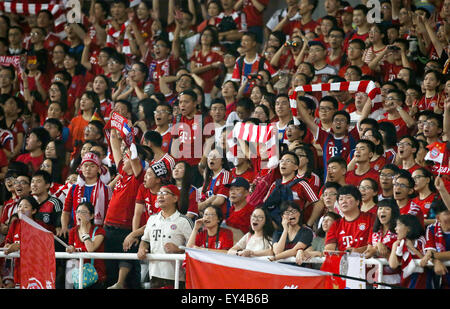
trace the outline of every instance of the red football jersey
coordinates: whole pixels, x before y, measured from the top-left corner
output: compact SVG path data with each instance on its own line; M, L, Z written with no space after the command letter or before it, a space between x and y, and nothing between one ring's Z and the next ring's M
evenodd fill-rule
M78 232L79 226L76 226L69 231L69 237L68 244L73 245L78 252L88 252L85 245L81 240ZM100 259L94 259L94 266L97 272L99 277L99 281L104 281L106 278L106 268L104 260ZM95 227L97 227L94 236L94 240L97 235L102 235L105 237L106 233L104 229L100 226L96 226L92 225L89 234L92 238ZM104 252L104 246L105 240L100 244L100 245L95 252Z
M422 226L424 226L424 216L420 206L415 203L411 200L409 200L407 204L403 207L400 208L400 213L401 215L410 214L416 216L419 220Z
M420 196L415 197L412 201L414 204L419 205L423 214L425 220L426 219L427 219L429 214L431 205L436 196L436 193L431 193L429 196L422 200L421 198L420 200Z
M196 236L195 242L195 246L203 248L216 249L223 250L227 250L233 247L233 234L231 230L224 228L220 228L218 238L217 235L212 236L208 236L206 230L200 231Z
M250 228L250 218L252 213L255 208L251 205L247 204L243 208L237 211L236 212L234 204L231 208L229 217L226 220L226 224L231 227L239 229L245 234L249 232Z
M325 244L335 243L338 251L344 251L348 248L356 248L363 247L369 244L369 238L372 233L372 229L374 221L374 216L369 213L360 213L358 218L350 222L345 220L345 218L342 218L335 221L330 228L327 234Z
M157 195L151 193L150 189L145 188L144 184L140 184L136 198L136 203L142 204L145 206L145 210L141 217L140 226L144 226L147 222L148 218L153 214L157 213L161 210L157 204Z
M143 182L145 173L143 169L138 177L132 175L128 175L122 170L122 166L119 167L119 172L122 176L115 185L113 193L108 208L105 219L105 225L109 225L127 229L132 229L132 221L134 213L135 201L139 187Z
M376 181L379 185L379 173L375 170L371 168L367 171L367 172L361 175L357 175L355 171L356 170L348 171L345 176L345 180L346 184L350 185L359 186L360 182L364 179L367 178L371 178Z

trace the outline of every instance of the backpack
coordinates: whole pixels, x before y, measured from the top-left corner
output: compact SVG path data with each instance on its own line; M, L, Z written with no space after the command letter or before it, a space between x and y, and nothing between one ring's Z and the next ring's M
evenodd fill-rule
M293 201L293 194L291 188L293 186L301 181L306 181L302 178L299 178L292 181L288 184L281 184L282 179L277 179L275 183L275 187L271 194L267 198L263 205L263 208L267 209L271 216L271 219L281 228L281 218L282 214L281 213L280 206L283 201Z
M268 191L273 182L275 181L276 175L275 171L270 171L270 172L263 176L258 177L254 180L253 184L255 184L255 187L247 197L246 199L248 204L256 208L257 207L261 206L264 202L264 198L267 194Z

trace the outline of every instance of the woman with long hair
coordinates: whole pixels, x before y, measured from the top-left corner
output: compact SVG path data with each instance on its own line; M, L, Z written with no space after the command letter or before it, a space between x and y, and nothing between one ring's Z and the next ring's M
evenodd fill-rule
M184 161L178 161L175 165L172 171L172 177L176 185L180 191L180 199L178 204L180 213L184 214L194 220L198 217L198 201L200 196L199 192L197 188L193 186L193 169L191 165Z
M209 107L211 100L210 95L216 80L220 73L220 69L222 68L223 56L216 50L221 48L220 47L217 30L214 27L208 26L201 32L198 45L191 58L190 65L191 73L196 74L205 81L204 89L206 104Z
M42 126L46 118L50 118L48 113L48 109L52 103L57 103L60 105L61 109L62 112L65 113L67 109L68 101L68 96L67 89L63 83L61 82L55 81L50 84L48 99L45 105L45 107L46 107L44 112L40 112L38 113L40 117L41 124ZM57 120L61 120L63 119L59 119Z
M46 170L52 177L52 181L57 184L63 184L68 175L69 170L65 163L66 161L66 152L63 140L51 140L47 145L44 154L44 160L42 165L40 169ZM46 161L50 159L50 162Z
M318 257L323 257L324 246L325 244L326 235L331 226L337 219L342 218L339 214L332 212L328 212L322 217L320 226L315 236L312 241L311 246L305 250L301 250L297 251L296 258L296 264L300 265L306 262L311 258Z
M310 246L313 238L313 234L312 230L304 225L302 219L302 212L299 206L293 201L284 201L280 206L280 210L282 214L282 225L281 229L274 232L273 239L273 256L269 258L270 261L274 261L291 257L296 256L298 250L305 250Z
M376 214L377 210L378 194L378 185L377 181L371 178L364 178L360 183L358 188L361 193L362 200L360 208L361 211Z
M434 175L426 168L422 167L412 172L412 177L415 183L414 189L417 194L417 196L413 198L412 202L420 206L424 216L424 222L426 226L435 222L435 217L433 213L430 213L431 205L436 198L438 194L436 188L434 184Z
M112 90L109 78L101 74L94 77L92 89L97 95L99 99L100 103L100 112L104 117L105 121L109 120L110 115L112 111L114 104L112 100Z
M202 196L201 200L198 204L199 211L201 212L209 205L221 206L223 213L226 213L228 198L228 189L224 186L231 182L229 169L227 160L217 149L213 149L207 156L207 165L204 172L204 182L202 190Z
M396 131L395 126L393 123L387 122L382 122L380 123L379 124L379 131L383 138L384 156L385 154L386 159L386 163L394 163L395 161L396 156L397 152L397 135Z
M220 207L211 205L205 208L202 218L197 219L187 244L186 247L191 248L197 248L210 250L225 253L233 246L233 234L231 230L226 228L222 228L221 224L223 220L223 214Z
M301 144L300 146L295 148L294 151L298 158L299 158L299 162L298 177L306 179L308 183L317 195L321 186L320 177L314 172L315 166L315 160L314 153L310 145L305 144Z
M426 244L425 233L424 229L418 218L413 215L407 214L398 216L395 230L397 235L397 239L393 244L389 259L389 266L393 269L401 268L401 277L400 286L407 288L423 289L427 287L427 277L429 269L420 267L415 264L413 260L416 259L422 259L424 256L424 249Z
M364 254L365 258L371 258L375 256L378 258L384 258L388 259L391 253L393 244L397 239L397 235L395 229L397 220L400 215L400 211L396 203L393 199L383 199L378 204L375 222L374 221L373 231L369 238L368 246ZM400 284L400 276L398 271L395 271L388 266L383 266L383 282L391 284Z
M68 241L69 247L66 248L66 252L70 253L77 252L104 252L104 241L106 233L102 227L94 224L94 219L95 213L94 206L89 202L85 202L78 205L76 211L76 224L69 232L69 239ZM100 259L94 259L93 262L95 268L98 274L98 281L87 289L102 289L105 287L106 275L106 269L105 262Z
M100 102L97 94L93 91L87 91L81 96L80 103L80 108L79 115L72 119L68 127L69 127L70 133L72 137L73 145L76 148L78 148L84 140L84 132L85 128L89 123L91 121L95 111L100 109Z
M250 218L250 231L242 237L228 252L229 254L247 257L267 256L272 254L272 238L274 230L273 224L270 215L266 209L262 208L255 208Z

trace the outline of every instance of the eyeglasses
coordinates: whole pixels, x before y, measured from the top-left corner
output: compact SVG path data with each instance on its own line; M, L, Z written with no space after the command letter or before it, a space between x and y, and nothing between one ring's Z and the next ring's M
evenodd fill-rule
M403 189L409 189L410 187L410 186L405 184L399 183L394 183L393 186L395 187L399 187Z
M326 197L330 197L337 196L337 193L333 193L332 192L328 193L324 193L323 196Z
M395 101L401 101L397 98L393 97L387 97L386 100Z
M332 120L334 121L332 122L339 123L347 123L347 119L342 119L336 118Z
M294 209L289 209L291 210L286 210L282 213L287 214L294 214L298 213L298 210Z
M428 121L424 121L423 124L425 126L436 127L437 125L436 123Z
M334 110L334 108L328 107L319 107L319 111L329 112L330 111Z
M281 163L285 163L283 162L290 163L294 164L296 163L292 160L288 159L282 159L278 162Z
M218 215L215 214L203 214L204 219L206 217L214 217Z
M380 177L385 178L392 178L390 179L394 178L394 174L390 174L380 173Z
M251 219L256 219L254 220L260 221L264 220L265 217L263 216L259 216L251 215Z
M174 195L174 193L166 191L159 191L157 194L157 196L166 196L170 194L170 195Z
M13 183L16 185L20 185L18 184L23 185L29 185L30 183L26 181L21 180L23 181L17 181L17 180Z
M167 114L171 114L170 113L169 111L162 110L164 111L159 110L161 111L154 111L154 113L155 115L167 113Z
M83 214L81 215L89 214L89 211L83 210L78 210L77 209L76 214Z
M401 143L397 143L398 148L399 147L408 146L412 146L412 144L410 143L405 142Z
M429 178L427 176L423 175L417 175L413 177L412 177L414 181L417 181L421 178Z
M361 191L372 190L374 189L370 186L359 186L358 189Z

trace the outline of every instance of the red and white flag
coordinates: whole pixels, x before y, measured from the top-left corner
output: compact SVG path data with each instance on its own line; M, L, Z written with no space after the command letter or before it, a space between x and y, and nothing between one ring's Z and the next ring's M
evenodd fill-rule
M362 92L366 93L372 102L372 110L378 109L381 105L382 100L380 88L378 88L374 82L370 80L364 80L362 81L339 82L333 83L314 84L312 85L298 86L295 90L293 94L290 98L290 104L293 115L297 117L297 98L298 92L339 91L343 91Z
M275 124L265 125L258 125L248 122L249 123L237 122L234 127L232 131L228 134L227 139L228 147L230 148L230 152L236 157L237 155L238 139L249 142L264 144L265 150L267 151L268 159L267 167L260 167L263 168L273 168L278 165L279 155L277 135L277 129Z
M191 289L321 289L326 288L328 279L330 280L330 274L317 270L300 267L251 258L230 255L214 252L195 249L186 249L186 288Z
M343 252L324 252L325 260L322 264L320 270L334 274L357 278L364 280L366 277L366 269L364 259L361 254L351 254ZM329 282L331 284L326 288L333 289L365 289L367 285L363 281L348 279L337 276L332 276Z
M55 289L55 280L56 266L55 257L54 238L53 233L47 230L34 221L24 215L21 219L20 234L20 277L21 289Z
M54 27L55 33L60 39L64 39L67 36L64 30L65 25L67 21L65 13L65 9L62 5L43 3L45 4L35 3L29 3L26 1L16 1L6 2L2 1L0 4L0 12L10 13L24 15L24 16L35 15L42 10L48 10L52 13L54 20Z
M429 150L424 159L424 160L428 160L436 162L442 164L444 156L446 145L446 143L442 142L435 142L425 147L429 149Z

